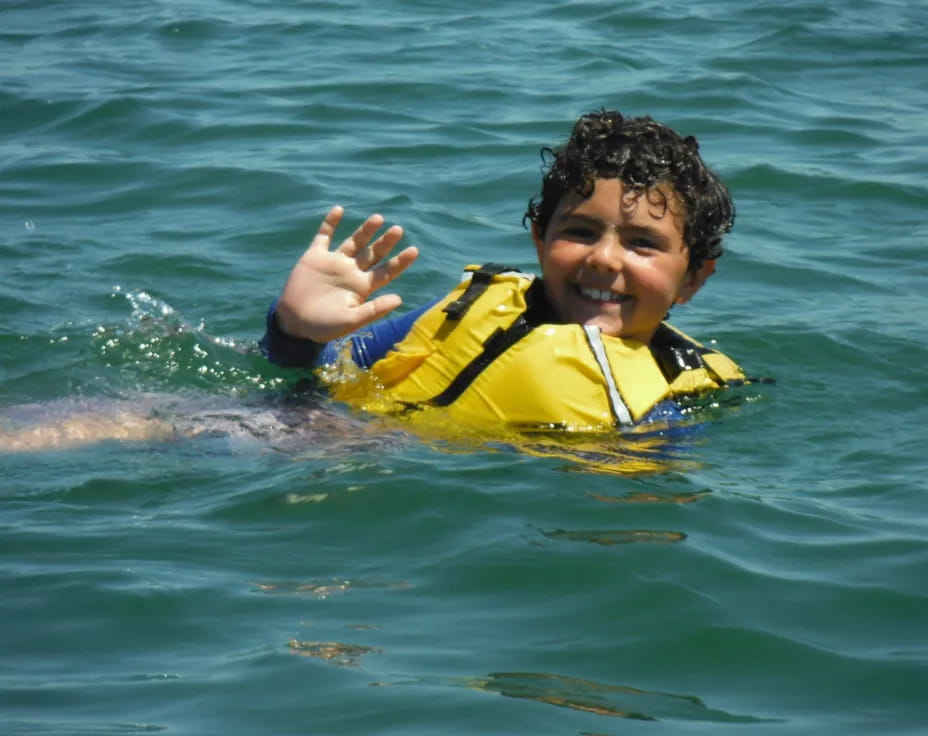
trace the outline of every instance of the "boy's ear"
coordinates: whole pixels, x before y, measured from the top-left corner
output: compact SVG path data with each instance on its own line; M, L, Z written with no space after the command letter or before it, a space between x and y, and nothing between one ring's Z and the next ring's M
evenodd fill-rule
M544 254L544 240L540 233L537 222L532 222L531 230L534 243L535 243L537 255L540 263L542 261Z
M716 259L710 259L703 262L703 264L696 270L688 273L676 297L675 302L681 304L688 302L699 290L708 278L714 273L716 265Z

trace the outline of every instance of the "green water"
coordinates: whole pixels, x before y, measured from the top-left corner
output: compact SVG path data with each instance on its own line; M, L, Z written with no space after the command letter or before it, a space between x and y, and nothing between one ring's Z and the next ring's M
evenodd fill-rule
M0 15L0 427L63 426L76 411L107 418L138 411L170 419L179 433L165 441L104 443L1 455L0 733L353 734L928 734L928 500L925 261L928 149L927 5L889 2L473 3L464 8L424 0L275 4L256 0L139 4L8 0ZM519 446L418 437L324 403L292 406L286 399L294 377L265 363L256 350L266 309L329 204L341 202L354 222L374 210L403 225L423 256L397 286L411 306L449 289L465 263L495 260L532 270L534 254L520 217L539 183L539 148L562 140L576 115L600 105L653 116L700 140L703 154L732 188L739 216L717 273L695 301L674 312L673 324L735 357L748 372L778 379L703 408L703 424L658 471L628 474L636 443L620 439L594 448ZM184 439L190 425L216 430Z

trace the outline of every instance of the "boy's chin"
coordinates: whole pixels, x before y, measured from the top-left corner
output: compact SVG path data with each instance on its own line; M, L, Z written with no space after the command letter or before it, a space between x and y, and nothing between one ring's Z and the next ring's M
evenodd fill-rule
M614 336L621 330L626 322L619 308L611 306L607 309L593 309L584 304L572 310L571 321L584 325L599 327L602 332Z
M657 326L652 329L645 331L640 329L636 329L620 320L610 319L605 319L600 316L591 318L583 322L584 326L593 326L598 327L602 335L647 343L649 342Z
M599 328L600 332L604 335L612 337L623 337L623 323L619 320L604 318L601 316L595 316L583 321L584 326L590 326Z

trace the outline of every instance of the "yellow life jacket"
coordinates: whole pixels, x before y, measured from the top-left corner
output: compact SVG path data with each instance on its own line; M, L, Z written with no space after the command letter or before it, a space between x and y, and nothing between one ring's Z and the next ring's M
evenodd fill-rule
M590 431L638 422L662 400L711 390L747 380L737 365L724 355L703 346L663 323L650 344L602 335L597 327L545 322L547 303L542 282L530 275L492 264L467 267L464 280L446 297L417 319L406 336L369 370L377 390L342 384L334 386L334 397L373 413L401 413L443 406L450 420L478 424L494 421L516 428L545 428Z

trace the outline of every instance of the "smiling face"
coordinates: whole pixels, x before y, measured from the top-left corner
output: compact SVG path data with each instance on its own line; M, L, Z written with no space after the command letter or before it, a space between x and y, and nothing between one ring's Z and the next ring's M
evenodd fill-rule
M714 269L714 261L707 261L693 273L689 271L689 249L683 238L683 204L673 190L662 186L639 195L618 179L596 179L592 195L587 198L572 194L563 198L553 214L543 237L532 228L547 294L553 308L563 322L598 326L605 335L649 342L671 305L688 301Z

